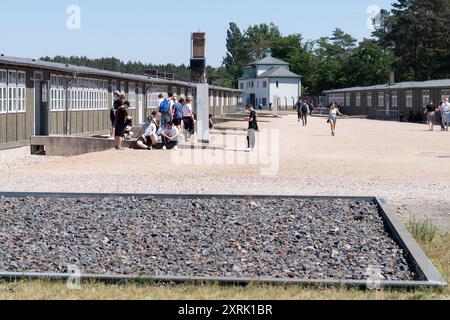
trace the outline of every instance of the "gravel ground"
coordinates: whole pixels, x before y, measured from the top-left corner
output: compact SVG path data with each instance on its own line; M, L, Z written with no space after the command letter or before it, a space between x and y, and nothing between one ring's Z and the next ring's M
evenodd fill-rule
M383 222L374 203L343 200L326 201L293 199L233 200L177 199L173 200L147 199L61 199L5 198L1 197L0 202L2 212L0 216L0 269L9 271L66 272L68 264L78 266L84 273L143 274L157 276L246 277L294 278L305 279L349 279L362 280L374 275L372 270L379 270L378 280L410 280L414 277L407 264L402 251L384 230Z

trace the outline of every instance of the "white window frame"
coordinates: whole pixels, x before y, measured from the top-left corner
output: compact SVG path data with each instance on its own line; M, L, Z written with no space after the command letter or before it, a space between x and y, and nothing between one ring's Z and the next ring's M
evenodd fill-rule
M390 105L392 109L398 109L398 91L391 91L391 101Z
M351 105L351 93L346 93L345 96L345 103L346 107L350 107Z
M450 98L450 89L443 89L445 90L441 90L441 99L444 100L446 98Z
M7 82L7 95L8 99L7 108L7 113L17 113L17 104L18 106L17 99L17 70L12 70L8 69L7 76L8 77ZM10 75L14 73L14 81L15 82L11 83Z
M368 92L366 93L367 107L370 108L373 106L373 97L372 92Z
M8 106L8 102L7 91L8 93L7 86L7 80L8 74L6 69L0 69L0 75L3 73L4 77L0 77L0 113L2 114L7 113ZM4 80L1 79L3 78Z
M357 108L361 107L361 94L362 93L358 92L356 94L356 106Z
M385 102L385 96L384 92L380 91L382 92L378 92L378 107L383 108L385 108L386 103Z
M136 83L131 82L129 83L128 84L128 100L130 103L130 109L136 109L136 100L137 102L136 95Z
M410 109L413 108L413 90L406 90L405 93L405 102L406 108ZM430 96L430 92L428 89L428 97Z
M159 86L154 86L152 87L147 89L147 109L159 109L159 104L158 106L159 99L158 97L160 94L165 95L163 94L167 92L167 87Z

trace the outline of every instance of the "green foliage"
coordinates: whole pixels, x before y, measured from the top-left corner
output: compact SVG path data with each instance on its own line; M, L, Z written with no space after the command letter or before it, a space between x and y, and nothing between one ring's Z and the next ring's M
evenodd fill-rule
M436 235L437 231L437 227L428 219L423 220L419 220L415 217L412 217L408 223L407 226L408 229L414 237L418 240L423 241L427 243L431 243L434 239Z
M450 77L450 26L449 22L450 12L450 0L400 0L393 4L393 8L390 12L382 11L381 26L372 34L381 46L395 55L395 69L398 80L409 80L422 81L432 79Z
M347 75L347 86L367 86L384 82L388 79L394 64L394 57L392 54L383 52L382 48L371 40L362 41L357 48L352 51L346 62L345 72Z
M302 76L305 95L321 95L324 90L364 84L365 85L373 85L388 81L393 62L392 55L384 52L380 46L373 42L364 42L357 46L357 40L339 28L335 29L330 37L323 37L316 41L304 41L300 33L283 36L274 24L267 25L263 24L252 26L242 32L235 23L231 23L227 35L227 54L223 61L225 69L220 78L227 84L232 83L236 87L238 78L242 76L244 67L254 60L261 59L268 48L272 49L273 56L291 64L291 71Z

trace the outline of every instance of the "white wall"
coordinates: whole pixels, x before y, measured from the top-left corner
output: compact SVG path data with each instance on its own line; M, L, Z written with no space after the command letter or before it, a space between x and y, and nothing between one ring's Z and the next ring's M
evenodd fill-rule
M292 107L293 103L295 104L298 100L301 95L301 83L300 79L290 78L281 79L272 78L270 81L270 97L271 103L274 103L273 98L274 95L280 97L280 106L286 108L286 97L287 99L287 103L288 107ZM279 88L276 87L276 83L277 79L279 82Z
M257 79L253 79L243 80L239 81L239 83L243 82L244 84L244 95L243 100L246 105L247 103L247 99L249 99L251 94L255 94L255 95L258 100L257 104L261 103L262 99L266 97L267 101L266 107L268 108L269 104L269 79L267 78L259 78ZM247 88L247 82L248 82L253 80L254 84L254 88ZM267 82L267 86L265 89L263 86L263 82L265 81ZM258 88L258 84L259 82L259 86ZM240 89L240 84L239 87Z
M240 82L244 83L244 94L243 98L244 104L247 104L247 99L249 99L251 94L255 94L255 95L258 100L257 104L261 103L260 99L265 98L267 99L267 108L269 103L274 103L273 96L276 95L280 97L280 106L286 108L286 101L285 96L287 99L288 108L298 101L298 99L301 95L301 83L300 79L290 78L261 78L259 79L248 79L239 81L239 89L240 87ZM250 80L254 82L254 88L247 88L247 84ZM267 81L268 85L268 88L263 88L263 81ZM277 79L279 82L279 88L276 87L276 83ZM259 81L259 89L257 84ZM296 101L294 103L292 98Z

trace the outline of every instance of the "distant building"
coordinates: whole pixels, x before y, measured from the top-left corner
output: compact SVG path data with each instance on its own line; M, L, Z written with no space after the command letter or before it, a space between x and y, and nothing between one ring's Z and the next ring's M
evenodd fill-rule
M323 92L326 96L328 105L335 101L340 106L345 114L350 115L367 116L372 119L387 120L399 120L401 114L406 115L419 112L423 113L424 107L432 101L436 104L445 98L450 96L450 79L442 79L419 82L410 82L392 83L363 87L356 87L330 90Z
M284 61L274 58L270 49L266 52L266 57L250 64L245 68L243 76L239 79L238 88L244 93L243 97L245 104L251 104L257 108L261 105L266 109L277 102L280 109L283 108L293 107L297 102L301 96L301 76L291 72L289 68L290 64Z

